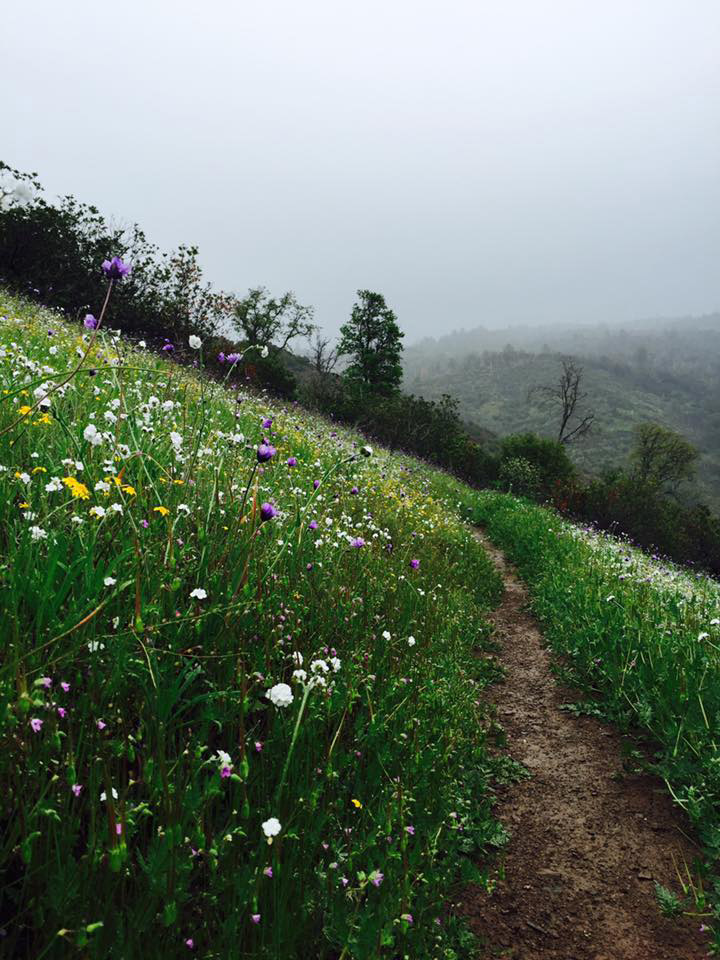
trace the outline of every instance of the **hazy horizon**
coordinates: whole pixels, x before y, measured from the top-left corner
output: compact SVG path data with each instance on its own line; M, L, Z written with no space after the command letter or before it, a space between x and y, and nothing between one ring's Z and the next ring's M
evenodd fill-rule
M299 6L283 0L271 5L126 3L119 12L81 0L68 7L42 1L4 11L0 53L4 122L1 158L20 169L36 170L49 193L72 193L113 218L138 222L162 249L197 243L208 280L239 293L261 283L277 294L291 288L302 302L314 304L318 323L331 335L348 316L358 287L381 291L397 314L408 343L465 328L560 323L629 323L646 318L709 314L720 309L720 6L711 2L608 2L598 9L568 2L510 2L500 9L486 5L370 2L359 9L319 0Z

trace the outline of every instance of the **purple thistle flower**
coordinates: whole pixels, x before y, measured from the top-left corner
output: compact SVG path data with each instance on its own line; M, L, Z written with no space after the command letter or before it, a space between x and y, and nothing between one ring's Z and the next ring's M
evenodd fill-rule
M241 358L240 354L235 353L231 353L226 356L226 361L232 365L238 363Z
M365 547L365 540L361 537L357 537L351 541L350 545L354 548L359 549Z
M261 505L260 511L261 517L261 522L269 521L270 520L277 516L278 512L274 505L268 502L266 502Z
M98 321L92 314L88 313L85 317L83 323L85 328L92 330L96 329L98 325Z
M266 443L261 443L258 447L256 453L258 462L268 462L277 452L273 446Z
M129 275L132 269L131 264L125 264L121 258L115 256L109 260L105 260L102 265L102 270L109 279L116 280L120 280Z
M288 458L287 462L287 466L292 468L296 467L298 462L296 458L292 456Z

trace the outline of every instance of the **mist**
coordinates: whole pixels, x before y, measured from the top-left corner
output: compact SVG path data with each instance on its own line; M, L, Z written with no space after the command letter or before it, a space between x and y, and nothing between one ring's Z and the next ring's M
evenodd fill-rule
M37 171L50 193L72 193L121 221L138 221L161 248L197 243L207 276L219 287L240 292L260 283L315 305L317 323L332 334L348 316L358 287L382 291L410 341L462 328L559 323L622 323L645 317L711 313L720 307L720 7L714 2L608 2L596 7L571 2L443 3L411 2L348 4L318 0L297 4L128 2L116 9L84 0L62 5L43 1L4 9L0 51L3 159L15 167Z

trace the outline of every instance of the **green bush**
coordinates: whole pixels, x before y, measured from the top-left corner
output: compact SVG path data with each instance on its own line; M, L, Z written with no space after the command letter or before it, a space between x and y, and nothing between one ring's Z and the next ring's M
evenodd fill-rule
M532 464L537 470L539 481L539 495L547 496L568 483L574 477L575 469L564 445L554 440L531 433L507 436L501 442L501 462L520 458Z
M540 472L536 465L521 457L513 457L502 461L499 473L499 481L501 488L508 492L512 492L524 496L533 498L537 496L541 483Z

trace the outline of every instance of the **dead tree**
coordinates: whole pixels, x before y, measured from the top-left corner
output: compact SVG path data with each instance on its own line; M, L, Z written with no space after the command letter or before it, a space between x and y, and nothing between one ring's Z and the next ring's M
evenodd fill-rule
M582 413L582 407L588 396L582 389L583 368L571 357L562 357L562 373L557 382L551 385L533 387L529 392L527 399L531 400L536 396L540 397L541 405L559 416L558 443L567 444L586 436L592 428L595 418L594 412Z

